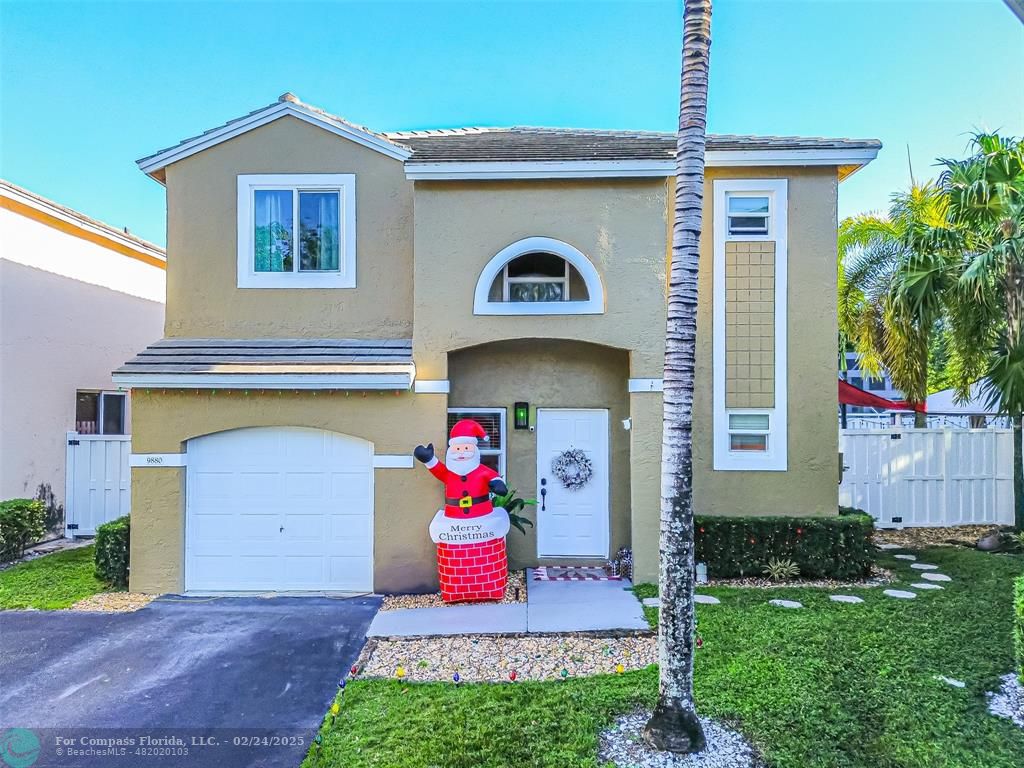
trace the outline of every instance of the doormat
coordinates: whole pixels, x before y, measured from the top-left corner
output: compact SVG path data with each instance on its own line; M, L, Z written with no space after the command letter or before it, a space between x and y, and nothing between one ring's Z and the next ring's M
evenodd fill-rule
M602 566L544 566L531 569L533 581L620 581L622 576L610 574L607 568Z

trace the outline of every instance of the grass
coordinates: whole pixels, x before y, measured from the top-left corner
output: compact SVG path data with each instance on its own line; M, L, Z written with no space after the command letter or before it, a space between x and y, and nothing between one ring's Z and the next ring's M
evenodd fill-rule
M107 586L94 575L95 566L93 559L94 546L90 545L43 556L14 566L0 573L0 609L31 609L50 610L66 608L85 597L108 590Z
M919 556L955 579L943 591L923 592L912 602L885 598L879 588L842 590L865 598L865 605L831 604L828 590L805 588L754 589L708 588L723 604L697 607L704 644L696 659L695 690L699 712L731 721L755 743L773 768L1018 768L1024 764L1024 731L986 712L985 695L1013 667L1012 620L1012 578L1024 572L1024 557L934 548ZM340 716L322 731L323 744L312 748L303 767L504 768L596 766L597 735L617 714L654 703L658 677L654 667L637 672L561 682L492 685L410 684L397 681L354 681L347 686ZM921 576L904 562L882 558L905 585ZM807 607L799 611L776 609L765 603L776 596L799 600ZM951 687L934 678L941 674L967 682L965 690ZM637 590L650 597L652 586Z

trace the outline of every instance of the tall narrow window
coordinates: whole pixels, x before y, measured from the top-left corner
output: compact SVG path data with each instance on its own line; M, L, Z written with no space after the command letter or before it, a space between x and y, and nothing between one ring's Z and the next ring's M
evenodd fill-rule
M255 245L254 266L256 272L293 272L292 240L294 232L292 194L292 190L265 190L261 189L254 192L255 203L254 240Z
M338 250L339 246L339 195L335 192L307 192L299 191L300 226L300 260L299 269L303 271L333 271L339 268Z

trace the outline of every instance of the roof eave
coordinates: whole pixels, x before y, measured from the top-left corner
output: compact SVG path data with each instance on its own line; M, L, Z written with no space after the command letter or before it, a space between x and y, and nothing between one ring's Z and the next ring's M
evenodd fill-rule
M294 117L360 144L396 160L405 161L412 155L412 151L385 138L339 120L299 102L281 101L174 146L137 160L138 168L161 184L165 182L164 167L242 134L286 116Z

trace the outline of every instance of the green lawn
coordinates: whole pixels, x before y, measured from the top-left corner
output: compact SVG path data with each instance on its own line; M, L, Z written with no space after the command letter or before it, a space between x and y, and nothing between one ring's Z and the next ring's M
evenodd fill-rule
M17 609L32 608L47 610L66 608L86 597L107 590L107 586L94 575L94 546L90 545L45 556L15 566L0 573L0 609Z
M793 587L770 590L718 588L705 590L722 599L722 606L698 606L700 629L706 643L697 656L695 683L699 711L732 721L756 743L773 768L1019 768L1024 764L1024 731L986 713L984 695L1013 665L1011 579L1024 571L1024 557L995 556L964 550L934 549L920 555L920 561L936 563L955 580L943 591L923 592L912 602L883 597L879 588L843 590L866 598L863 605L831 604L826 590ZM342 710L334 725L323 729L323 745L312 749L303 767L385 767L504 768L596 766L597 733L618 713L652 703L656 690L655 668L621 675L559 682L492 685L404 684L397 681L357 681L348 685ZM796 612L765 605L774 596L800 600L807 608ZM882 558L907 584L920 579L904 562ZM953 688L934 678L941 674L967 682L966 689Z

